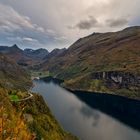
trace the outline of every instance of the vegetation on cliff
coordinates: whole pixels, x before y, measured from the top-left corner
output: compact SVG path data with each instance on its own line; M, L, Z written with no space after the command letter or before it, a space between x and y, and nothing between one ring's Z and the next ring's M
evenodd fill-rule
M0 138L3 139L17 139L15 138L21 139L34 140L32 139L41 140L41 139L48 140L77 140L77 138L67 133L63 130L55 119L54 117L41 96L33 93L33 97L25 101L17 102L19 101L11 101L11 100L10 96L12 92L16 93L14 92L16 91L3 89L1 87L0 92L0 105L1 103L0 110ZM17 91L19 97L20 93L23 96L28 94L25 92L21 92L21 90L19 94Z

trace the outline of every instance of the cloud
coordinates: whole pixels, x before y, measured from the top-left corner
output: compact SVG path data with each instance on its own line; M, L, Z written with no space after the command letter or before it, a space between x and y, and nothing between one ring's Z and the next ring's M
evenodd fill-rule
M3 29L9 31L13 31L18 30L22 28L34 28L31 22L30 21L29 17L19 15L14 9L9 6L8 6L1 4L0 5L0 25L1 29Z
M4 43L9 45L11 45L16 43L22 47L43 47L47 45L48 46L50 46L52 44L56 44L59 42L63 43L67 39L62 36L59 36L54 30L44 27L40 26L31 20L30 17L20 14L10 6L3 4L0 3L0 43L6 42Z
M8 40L11 41L25 42L32 43L30 42L35 43L33 42L38 43L39 43L39 41L35 39L28 37L22 37L24 38L20 37L7 37Z
M44 28L39 26L36 24L32 23L31 19L27 16L20 15L20 14L11 7L6 5L4 5L0 3L0 30L7 31L7 32L9 31L10 32L21 31L25 29L32 30L39 32L45 32L45 29Z
M128 19L122 18L120 19L110 19L106 21L107 25L110 27L120 27L126 25L128 23Z
M45 29L42 27L36 24L32 23L31 19L27 16L24 16L20 14L11 7L6 5L4 5L0 3L0 29L3 30L14 32L18 30L19 31L27 29L30 30L42 33L45 33Z
M68 39L68 38L64 36L58 36L60 37L55 37L53 38L57 41L63 41Z
M75 27L83 30L88 30L94 27L97 27L99 24L97 20L98 19L93 18L95 17L89 16L88 19L81 20L79 23L77 23Z
M51 29L47 29L46 31L48 35L53 36L57 35L56 34L56 32L55 31Z
M36 42L38 42L38 40L32 38L26 37L25 38L24 36L23 41Z
M38 27L36 24L37 28L36 27L37 31L44 33L45 31L46 30L42 27Z
M63 0L40 0L36 1L32 0L0 0L0 42L6 42L5 38L10 37L16 38L19 37L23 38L25 37L32 38L38 41L41 44L34 43L33 47L34 46L40 47L40 45L45 46L49 46L53 48L59 44L59 46L67 47L75 41L80 38L86 36L95 32L101 32L116 31L131 25L140 25L140 15L139 11L140 7L140 0L133 0L135 1L129 0L69 0L71 1ZM22 46L29 45L22 41L21 44ZM33 7L30 6L33 5Z

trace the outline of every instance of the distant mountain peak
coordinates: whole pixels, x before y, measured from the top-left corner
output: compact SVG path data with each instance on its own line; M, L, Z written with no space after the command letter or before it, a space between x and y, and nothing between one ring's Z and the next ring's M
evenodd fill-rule
M14 45L10 47L14 48L18 48L19 50L19 48L15 43Z
M40 60L44 58L45 56L49 54L48 50L44 48L40 48L35 50L33 49L26 48L25 50L24 48L24 55L32 59L36 59Z
M19 52L20 53L24 52L23 51L22 49L17 46L19 45L14 44L13 46L9 47L10 50Z

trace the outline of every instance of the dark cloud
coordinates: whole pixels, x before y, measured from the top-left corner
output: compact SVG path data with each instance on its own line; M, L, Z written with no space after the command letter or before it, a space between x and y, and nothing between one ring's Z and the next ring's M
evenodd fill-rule
M88 30L94 27L97 27L98 23L98 20L95 18L91 16L89 16L88 19L82 20L78 23L77 23L75 27L83 30Z
M107 25L110 27L120 27L126 25L128 23L128 19L122 18L120 19L110 19L106 21Z

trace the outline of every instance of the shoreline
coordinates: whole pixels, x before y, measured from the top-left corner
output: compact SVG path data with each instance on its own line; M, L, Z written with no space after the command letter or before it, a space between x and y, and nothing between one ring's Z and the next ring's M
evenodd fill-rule
M120 93L112 92L108 91L108 92L99 91L95 91L87 90L80 89L76 88L78 89L73 89L63 85L63 84L65 80L59 79L60 78L55 78L51 76L47 76L49 77L42 77L38 79L33 79L36 80L42 80L46 82L52 82L69 91L74 93L75 92L80 92L90 94L96 94L94 93L99 94L112 95L118 97L116 96L126 98L128 99L140 101L140 98L133 97L129 97L124 95L117 95Z

